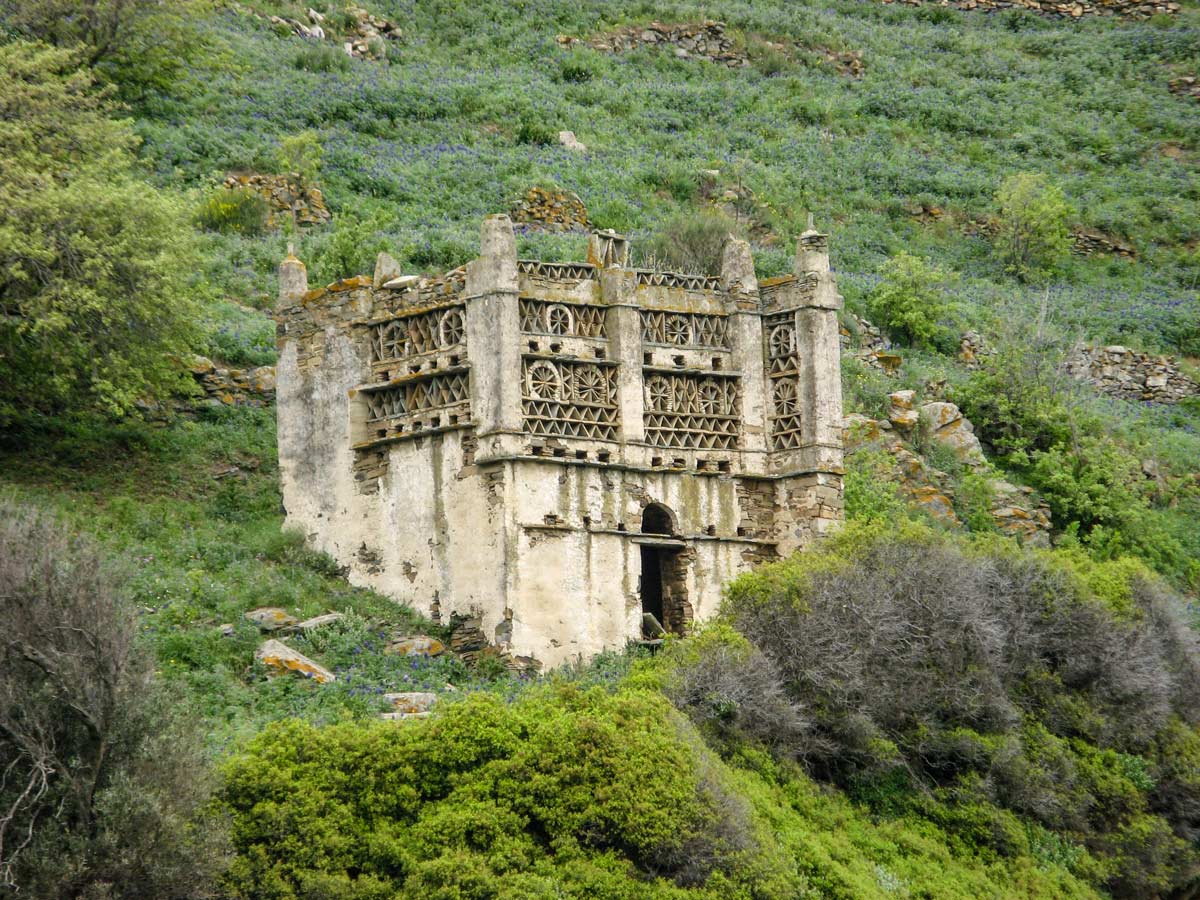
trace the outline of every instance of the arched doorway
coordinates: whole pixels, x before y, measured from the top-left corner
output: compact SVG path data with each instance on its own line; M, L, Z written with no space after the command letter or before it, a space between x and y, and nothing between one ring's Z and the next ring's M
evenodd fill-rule
M639 588L643 618L643 636L648 637L659 637L661 632L682 633L691 620L691 605L687 602L686 587L687 554L683 552L685 544L676 534L675 517L665 505L651 502L643 509L640 544L641 572Z

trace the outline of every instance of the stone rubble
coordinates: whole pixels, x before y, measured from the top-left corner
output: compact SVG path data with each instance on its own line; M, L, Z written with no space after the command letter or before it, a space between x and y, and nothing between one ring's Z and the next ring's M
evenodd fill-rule
M1074 18L1090 16L1117 16L1125 18L1144 19L1157 14L1178 14L1181 8L1180 3L1169 0L1073 0L1069 2L1057 2L1053 0L899 0L903 4L912 6L933 5L956 8L960 10L979 10L987 13L1008 9L1024 9L1047 16ZM887 5L897 0L880 0Z
M564 232L589 230L590 226L587 210L580 198L572 192L536 187L532 187L513 207L511 213L512 222L529 230Z
M225 178L223 186L227 189L248 188L256 193L266 201L270 209L267 225L271 228L279 227L281 219L290 219L294 202L296 207L296 223L301 226L310 226L324 224L330 221L332 216L325 203L323 193L318 186L304 186L299 174L282 175L255 173L232 173Z
M845 317L854 327L843 324L839 326L842 351L849 353L867 366L881 370L887 375L893 377L898 374L903 360L900 354L895 352L890 341L880 328L854 313L847 311Z
M245 613L244 618L257 626L261 631L269 633L288 630L299 624L299 620L282 608L276 607L260 607Z

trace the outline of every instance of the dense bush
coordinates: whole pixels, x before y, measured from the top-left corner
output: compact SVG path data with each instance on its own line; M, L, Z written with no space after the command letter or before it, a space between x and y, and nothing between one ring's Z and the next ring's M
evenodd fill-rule
M620 886L628 897L682 897L676 886L696 888L685 896L767 897L750 882L756 843L750 810L731 788L720 764L707 756L669 705L655 693L586 691L566 686L549 692L535 692L509 707L493 696L477 695L449 706L424 723L335 726L321 730L295 722L266 730L228 767L225 800L232 812L238 856L229 879L233 896L245 898L328 896L350 898L583 896Z
M151 660L136 642L134 611L109 563L90 544L67 536L59 523L34 510L0 499L0 603L4 611L4 633L0 642L0 817L0 889L18 887L30 897L196 898L213 896L222 856L222 823L203 813L211 781L196 733L176 716L154 680Z
M892 337L910 346L948 348L955 338L949 325L953 307L944 290L951 276L926 260L901 251L881 268L881 279L868 296L869 309L874 321L886 328Z
M1061 190L1041 174L1017 173L1005 179L996 196L999 215L999 228L995 240L995 251L1008 271L1023 280L1036 280L1053 275L1070 249L1069 221L1071 209Z
M1156 748L1194 731L1200 719L1200 641L1180 617L1179 600L1137 566L1098 568L1084 557L1021 553L1001 542L961 545L918 526L873 525L851 529L827 548L739 578L732 585L724 615L772 664L790 702L803 708L814 738L792 742L787 752L804 759L811 770L881 809L922 809L920 786L940 799L925 811L967 840L1005 857L1027 852L1025 832L1016 816L1083 844L1099 862L1077 870L1122 898L1180 887L1193 879L1200 857L1187 842L1195 834L1196 783L1175 781L1162 798L1153 772L1177 764ZM697 662L706 675L688 674L690 681L711 681L725 669L720 655ZM704 720L706 699L693 693L676 694L683 706ZM786 749L791 728L783 717L767 742ZM974 834L967 820L982 817Z
M130 411L138 401L178 386L183 378L170 355L185 355L195 344L202 286L187 283L194 259L185 211L179 202L139 179L132 150L138 142L129 123L107 118L111 108L71 52L18 42L0 45L0 120L8 123L0 133L0 195L0 333L0 424L19 410L61 411L99 408L116 415Z

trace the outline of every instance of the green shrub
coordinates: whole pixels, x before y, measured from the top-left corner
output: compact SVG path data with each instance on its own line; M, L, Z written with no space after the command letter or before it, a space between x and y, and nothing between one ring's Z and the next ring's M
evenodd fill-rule
M542 146L554 145L557 141L557 130L541 122L527 120L521 121L516 134L516 139L519 144Z
M203 201L197 214L197 221L200 227L210 231L248 235L261 235L266 231L270 209L266 201L250 187L241 187L232 189L221 188L213 192Z
M1045 278L1056 272L1070 249L1070 234L1068 226L1072 211L1062 192L1043 175L1030 173L1018 173L1005 178L996 196L999 218L999 230L995 239L995 252L1007 271L1026 281Z
M881 269L882 281L868 294L868 305L872 318L889 332L894 339L914 347L948 349L953 336L949 324L953 307L944 290L952 276L925 259L902 252L888 260Z
M719 210L703 209L678 215L667 222L647 243L642 252L642 263L648 266L686 273L719 275L724 246L731 236L736 237L741 232L736 222Z
M323 73L348 71L351 67L352 63L351 57L339 47L319 42L306 42L304 47L297 52L293 59L294 67L302 71Z

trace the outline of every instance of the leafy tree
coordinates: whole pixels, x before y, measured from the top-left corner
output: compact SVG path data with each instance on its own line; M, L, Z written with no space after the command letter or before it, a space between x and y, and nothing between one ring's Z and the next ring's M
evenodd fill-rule
M223 831L202 816L210 785L197 734L187 732L156 688L151 661L136 641L134 608L123 596L121 579L93 546L65 534L58 523L39 512L0 499L0 606L5 613L0 645L0 891L20 884L28 897L191 898L208 897L222 857Z
M203 34L194 25L209 5L208 0L175 0L165 3L160 0L0 0L0 20L8 23L18 34L66 49L79 49L80 60L102 80L117 85L126 100L140 100L151 92L164 92L174 85L205 45Z
M887 261L881 269L882 280L872 291L868 298L871 314L896 339L915 347L935 347L945 344L951 332L945 323L954 309L945 292L945 287L951 279L951 275L925 259L902 252Z
M1068 223L1072 210L1061 190L1041 174L1019 173L1005 178L996 196L1000 222L994 250L1009 272L1026 281L1038 280L1053 274L1069 251L1070 237Z
M170 354L183 354L194 344L200 304L186 277L194 269L185 209L179 201L155 189L136 176L134 152L137 141L129 122L110 119L111 104L71 51L14 41L0 47L0 198L0 423L22 409L53 411L99 408L115 415L129 412L137 401L183 383Z

